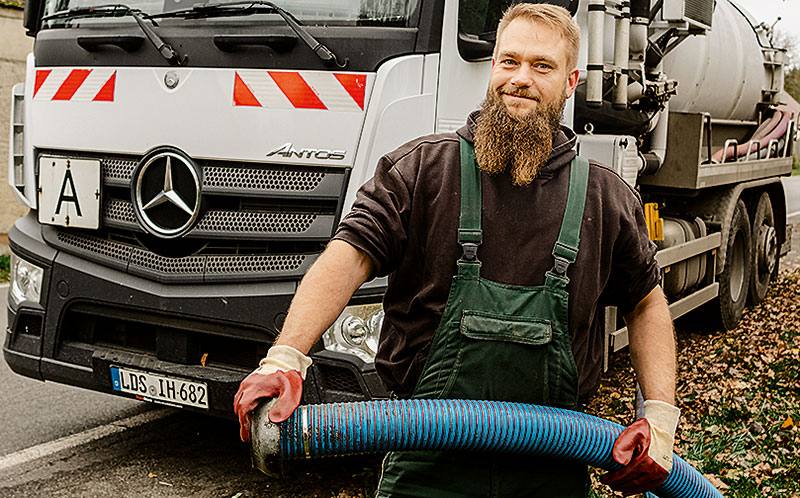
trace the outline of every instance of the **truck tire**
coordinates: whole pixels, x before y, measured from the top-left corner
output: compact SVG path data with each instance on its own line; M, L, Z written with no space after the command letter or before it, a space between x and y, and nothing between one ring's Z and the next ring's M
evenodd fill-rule
M727 330L735 328L741 317L746 304L752 270L752 234L750 222L744 202L738 199L731 221L726 242L727 249L724 267L720 275L719 281L720 285L718 298L720 315L720 325Z
M752 235L753 259L749 293L751 303L755 305L760 304L764 299L768 291L770 282L776 270L778 258L778 242L770 196L765 192L758 198L752 222Z

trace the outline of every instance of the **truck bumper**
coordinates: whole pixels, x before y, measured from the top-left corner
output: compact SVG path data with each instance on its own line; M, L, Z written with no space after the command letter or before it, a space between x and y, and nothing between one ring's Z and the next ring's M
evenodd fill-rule
M296 282L258 282L238 284L169 285L155 282L100 265L54 249L44 241L34 213L17 221L9 234L10 247L15 254L45 269L40 302L8 303L8 327L3 348L4 356L11 369L22 375L48 381L53 381L128 397L112 388L110 366L118 366L208 384L209 409L186 408L232 419L233 397L241 380L257 366L276 336L296 287ZM326 351L319 345L311 352L314 362L304 385L304 403L367 399L387 395L372 365L350 355Z

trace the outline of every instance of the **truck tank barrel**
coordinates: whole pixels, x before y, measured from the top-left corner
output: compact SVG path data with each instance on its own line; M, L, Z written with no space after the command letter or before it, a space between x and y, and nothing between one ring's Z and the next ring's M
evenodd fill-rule
M737 120L754 120L757 116L757 104L762 100L762 90L771 87L772 71L765 64L765 56L760 42L752 25L745 15L728 0L721 0L716 3L712 21L713 29L704 36L693 36L683 41L664 58L663 65L665 74L679 82L677 95L670 100L671 110L681 112L709 112L713 118Z

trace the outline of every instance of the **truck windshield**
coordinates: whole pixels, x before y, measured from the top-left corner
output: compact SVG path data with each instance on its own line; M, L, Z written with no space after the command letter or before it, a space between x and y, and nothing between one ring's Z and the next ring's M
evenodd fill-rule
M277 0L275 4L288 11L304 25L336 25L351 26L358 25L411 27L418 0ZM124 2L126 6L139 11L146 16L158 15L191 8L204 3L184 0L132 0ZM108 6L109 0L46 0L43 16L47 16L73 9ZM131 22L130 18L110 17L87 17L67 20L59 19L48 21L43 27L62 27L66 24L71 26L89 24ZM212 4L221 5L228 3L242 3L237 0L214 0ZM257 13L253 17L271 19L275 18L275 14Z

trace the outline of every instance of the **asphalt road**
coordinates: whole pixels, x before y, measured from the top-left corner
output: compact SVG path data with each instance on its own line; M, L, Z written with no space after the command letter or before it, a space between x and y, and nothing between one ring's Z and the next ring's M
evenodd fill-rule
M784 188L787 199L787 222L793 225L792 247L792 251L781 259L779 268L783 269L794 268L800 266L800 176L795 176L783 179Z
M800 222L800 175L784 178L782 180L787 200L787 211L788 221L795 224Z
M0 457L22 449L101 425L145 411L150 407L137 401L125 399L49 382L42 382L18 375L11 371L4 360L0 360L0 418L3 422L0 440ZM4 284L0 289L0 301L3 311L0 315L0 330L6 331L7 314L5 310L8 285Z

